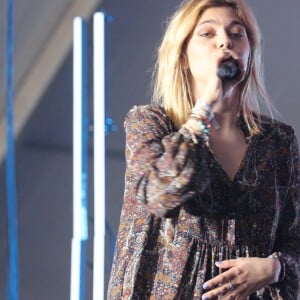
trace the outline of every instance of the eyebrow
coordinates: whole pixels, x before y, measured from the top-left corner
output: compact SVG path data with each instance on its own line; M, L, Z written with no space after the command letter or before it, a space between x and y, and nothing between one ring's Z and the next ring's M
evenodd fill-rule
M196 25L198 26L195 27L198 27L204 24L217 24L217 21L213 19L210 19L206 20ZM243 27L245 27L245 26L241 21L237 20L232 20L229 25L228 27L231 27L235 25L239 25Z

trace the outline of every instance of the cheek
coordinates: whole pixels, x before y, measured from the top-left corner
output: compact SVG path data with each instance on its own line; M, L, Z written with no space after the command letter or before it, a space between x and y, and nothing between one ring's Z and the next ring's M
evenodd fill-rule
M208 47L205 47L198 42L196 41L192 38L189 43L187 47L186 53L187 53L188 60L190 64L190 65L194 63L200 63L203 61L203 57L204 57L207 55L205 54L207 50L205 49Z
M209 63L208 54L204 53L206 49L202 49L199 47L192 46L187 49L187 59L189 68L192 74L192 75L196 76L199 75L208 67Z

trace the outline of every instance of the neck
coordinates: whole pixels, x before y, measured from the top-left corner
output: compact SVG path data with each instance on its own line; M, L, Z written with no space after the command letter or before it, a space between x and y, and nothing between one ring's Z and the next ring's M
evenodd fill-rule
M230 99L226 99L215 106L214 111L216 119L220 126L220 130L229 130L237 126L238 106L238 102L237 98L232 98Z

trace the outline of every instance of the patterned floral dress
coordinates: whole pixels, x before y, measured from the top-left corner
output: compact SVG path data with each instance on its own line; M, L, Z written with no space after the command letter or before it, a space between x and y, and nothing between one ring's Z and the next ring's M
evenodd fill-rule
M266 257L275 251L280 253L284 273L279 283L260 289L248 299L273 299L296 300L299 283L300 241L299 199L300 201L299 154L296 138L292 128L280 122L267 120L261 133L250 137L244 122L239 122L247 142L247 149L238 171L233 180L230 179L200 136L198 143L194 143L189 133L183 129L178 130L160 106L135 106L129 112L124 123L126 132L126 167L124 200L111 275L108 290L108 299L135 299L177 300L201 299L204 282L218 274L219 269L215 267L215 262L226 259L251 256Z

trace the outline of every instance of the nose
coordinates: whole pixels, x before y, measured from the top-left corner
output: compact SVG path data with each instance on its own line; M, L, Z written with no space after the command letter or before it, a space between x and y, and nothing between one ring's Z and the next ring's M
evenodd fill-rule
M227 33L225 33L221 34L218 38L217 43L217 47L221 49L231 49L232 47L232 41L230 37L229 37Z

